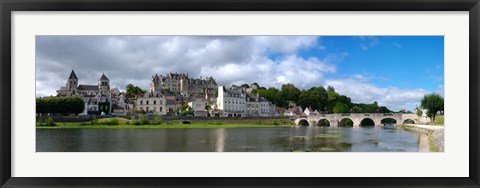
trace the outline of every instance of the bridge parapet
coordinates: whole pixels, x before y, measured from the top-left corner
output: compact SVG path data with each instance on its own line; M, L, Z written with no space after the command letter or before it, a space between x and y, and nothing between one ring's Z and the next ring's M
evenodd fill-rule
M394 119L398 124L402 124L405 118L411 119L418 122L418 117L416 118L411 114L389 113L344 113L342 114L321 114L305 116L298 116L297 120L304 119L310 123L308 124L317 124L319 121L324 119L329 121L330 126L337 126L340 121L347 118L353 121L354 126L360 126L361 122L366 119L371 119L377 126L381 125L381 121L388 118Z

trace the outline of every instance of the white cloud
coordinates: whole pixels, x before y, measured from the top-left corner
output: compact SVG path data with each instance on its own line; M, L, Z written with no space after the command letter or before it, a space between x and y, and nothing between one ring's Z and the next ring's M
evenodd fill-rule
M219 84L227 84L231 83L235 84L250 83L256 82L265 87L275 87L279 88L282 84L292 83L301 88L307 88L323 84L324 74L335 72L335 67L315 57L313 57L306 59L293 55L288 55L276 60L272 60L265 57L254 57L248 62L241 64L235 64L231 63L216 67L203 67L201 73L203 75L214 75L219 80Z
M336 72L336 62L342 61L349 54L344 52L326 55L322 60L317 57L301 57L297 55L303 49L325 49L318 41L318 37L306 36L216 36L210 37L182 36L38 36L36 43L36 96L42 96L55 95L58 88L64 86L72 68L76 71L80 84L96 84L103 71L111 81L111 87L118 87L123 91L126 84L131 83L147 89L152 75L173 72L186 73L195 78L199 77L213 76L220 85L238 84L258 82L262 86L269 87L273 86L279 88L281 84L292 83L302 89L307 89L313 86L324 85L333 85L337 91L352 98L353 102L370 103L376 101L394 110L403 108L412 109L426 92L422 90L404 90L393 87L381 88L367 82L376 75L361 74L353 75L347 79L341 80L328 80L327 74ZM358 37L367 48L377 45L379 41L374 37Z
M428 91L421 89L401 89L394 87L388 87L382 88L374 85L370 83L352 79L339 79L337 80L327 80L325 84L327 86L329 85L334 87L336 91L342 94L350 97L354 103L371 103L377 101L379 105L387 107L392 110L397 111L401 109L412 110L419 104L419 102Z
M324 48L317 42L318 37L310 36L211 36L89 36L37 36L36 41L36 65L37 95L56 95L55 91L65 84L66 79L70 73L71 69L75 69L80 84L95 84L103 72L110 78L112 86L124 89L126 84L131 83L147 89L151 75L156 73L163 74L170 72L177 72L188 73L190 77L213 76L219 83L230 84L234 82L252 83L256 81L267 86L274 86L289 81L307 86L321 82L319 80L303 82L298 78L300 73L312 74L314 78L320 79L323 73L332 71L335 67L327 65L326 61L333 61L346 55L340 54L338 58L332 54L329 60L320 60L316 58L309 58L305 59L295 56L300 51L305 49ZM278 59L272 60L268 57L275 53Z

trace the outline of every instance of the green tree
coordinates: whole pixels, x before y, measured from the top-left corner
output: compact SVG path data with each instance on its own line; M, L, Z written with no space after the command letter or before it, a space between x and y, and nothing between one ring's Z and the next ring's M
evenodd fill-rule
M85 107L84 101L79 97L47 97L43 98L37 98L36 101L36 113L39 114L44 114L48 113L53 114L53 113L66 114L74 114L76 115L83 112Z
M131 97L142 95L146 93L146 90L142 90L140 87L136 86L135 86L132 84L127 84L126 87L126 94L129 98L133 98Z
M432 122L435 122L435 117L438 112L444 110L444 98L437 94L433 93L431 94L425 95L421 101L421 107L427 110L427 116L431 118Z
M348 105L345 104L341 102L337 102L334 107L333 110L334 113L347 113L349 112L349 108Z
M284 84L281 86L280 95L281 100L288 101L298 101L300 93L300 90L292 84Z
M357 106L353 106L351 112L352 113L362 113L363 111L364 110L360 107L356 105Z

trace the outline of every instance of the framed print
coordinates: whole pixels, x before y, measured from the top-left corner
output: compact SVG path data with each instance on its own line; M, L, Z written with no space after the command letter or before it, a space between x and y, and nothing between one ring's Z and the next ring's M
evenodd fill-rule
M479 61L478 0L450 1L338 1L200 1L196 2L160 1L77 1L55 2L39 0L35 1L6 1L1 3L2 19L1 72L1 187L99 186L132 187L144 186L177 187L206 186L267 187L272 186L345 186L478 187L478 97Z

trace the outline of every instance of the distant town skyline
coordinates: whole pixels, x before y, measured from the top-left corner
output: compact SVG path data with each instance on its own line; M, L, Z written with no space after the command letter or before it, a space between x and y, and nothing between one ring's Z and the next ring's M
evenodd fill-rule
M165 75L170 72L185 73L194 78L213 76L219 85L243 84L257 82L260 86L280 88L282 84L291 83L301 89L307 89L314 86L333 86L339 93L349 96L356 103L370 103L374 101L393 110L412 110L426 93L438 93L443 95L444 71L444 51L443 36L337 36L173 36L36 36L36 96L45 96L56 95L56 90L64 84L73 68L76 72L80 84L95 84L103 72L111 81L111 88L118 87L121 91L130 83L148 90L152 75L157 74Z

